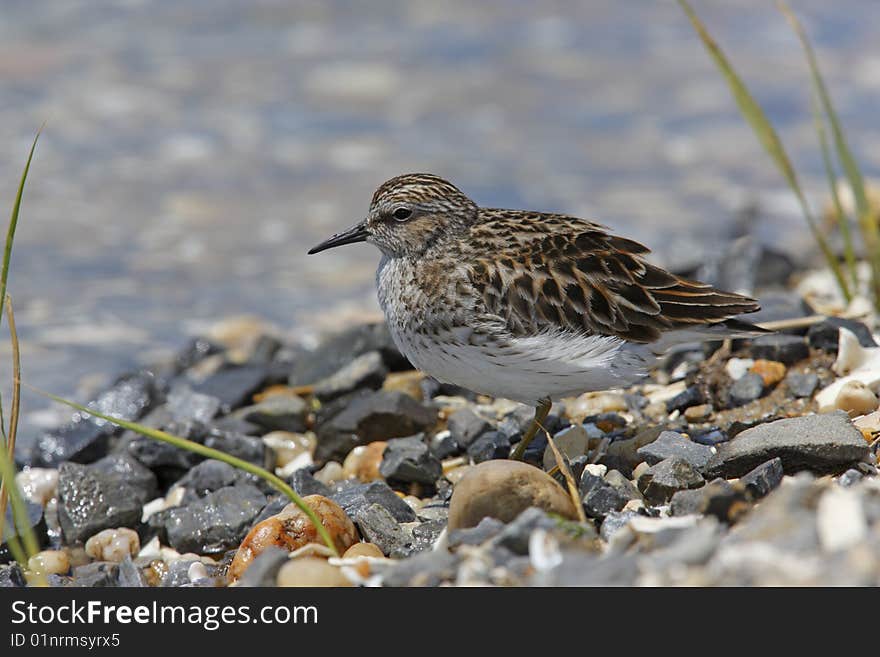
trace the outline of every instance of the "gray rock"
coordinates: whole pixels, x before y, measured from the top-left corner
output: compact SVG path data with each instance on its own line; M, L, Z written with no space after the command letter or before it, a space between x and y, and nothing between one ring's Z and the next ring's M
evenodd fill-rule
M801 361L809 357L809 349L807 343L803 337L778 333L770 335L761 336L752 340L749 350L752 357L756 359L764 359L778 361L788 365Z
M39 504L24 500L27 518L26 522L27 528L33 531L41 548L48 543L47 524L43 507ZM5 511L5 520L2 543L0 541L0 564L10 562L13 558L9 548L9 539L18 538L21 544L21 535L13 520L13 509L7 499L7 505Z
M844 487L849 487L854 485L861 481L864 477L862 473L855 469L849 469L838 477L838 484Z
M309 411L309 406L303 399L297 396L272 396L254 405L246 407L236 411L235 415L259 427L265 432L275 431L302 432L307 429L307 418Z
M791 395L797 398L810 398L819 386L819 378L814 372L802 373L792 371L788 373L785 379L785 383Z
M413 542L412 548L414 552L432 549L442 532L446 527L446 520L431 520L424 522L412 528Z
M59 469L58 492L58 519L66 542L71 543L85 540L102 529L122 527L136 527L140 520L143 504L156 496L156 481L153 474L128 455L113 455L88 466L64 462Z
M168 510L165 515L164 526L170 545L180 553L193 552L199 554L218 554L232 548L237 547L266 503L266 496L255 487L248 484L220 489L189 505Z
M609 513L613 511L620 511L630 499L624 495L618 490L600 479L600 483L586 492L582 499L583 507L587 516L598 519L602 519Z
M663 503L669 500L676 491L697 488L704 484L704 478L688 462L678 458L671 457L652 466L638 479L637 486L646 499L653 503Z
M749 496L743 484L733 484L723 479L717 479L710 482L701 488L693 490L681 490L673 494L670 504L671 515L678 516L696 514L712 516L725 523L733 523L747 508L747 503Z
M374 503L382 506L388 510L397 522L412 522L416 520L416 513L383 481L374 481L369 483L352 485L332 495L331 499L346 511L350 518L355 519L359 512Z
M260 438L218 429L212 429L204 438L203 442L205 446L215 449L271 470L274 466L274 454Z
M460 452L461 448L452 436L450 431L442 431L432 436L429 440L429 447L434 455L439 459L443 460Z
M707 401L704 391L701 386L693 385L666 402L667 413L670 413L676 410L683 412L686 408L706 403Z
M523 511L499 533L495 540L496 544L506 548L515 554L522 555L528 555L529 540L533 531L537 529L554 530L557 526L557 522L545 512L535 507L530 507Z
M0 588L24 587L28 584L25 579L24 574L20 566L16 561L11 563L0 565Z
M641 500L643 497L634 484L630 480L617 470L609 470L606 474L604 478L606 482L617 490L618 492L629 500L637 499Z
M218 460L208 459L196 465L182 478L175 484L187 489L188 498L184 498L184 503L188 503L209 493L224 487L247 483L257 486L259 481L257 477Z
M315 453L315 461L337 460L341 462L354 447L375 441L414 435L433 427L437 419L435 411L402 392L381 390L356 398L343 410L321 426L318 431L318 442Z
M140 570L133 561L130 555L126 555L124 559L119 564L117 572L116 586L120 587L137 588L147 586L146 580Z
M431 452L425 442L423 434L419 434L411 437L389 439L379 469L380 474L390 481L397 481L406 483L415 482L426 484L433 484L442 474L442 464Z
M223 409L228 410L240 407L251 399L252 395L264 386L269 377L269 369L264 365L253 364L245 365L228 366L215 372L203 381L192 385L193 391L219 399Z
M381 388L388 371L380 353L376 351L369 351L353 359L331 375L316 383L314 387L314 394L323 401L328 401L334 399L358 389L365 388L375 390Z
M764 383L762 377L756 373L751 372L746 374L732 384L728 391L728 405L731 407L736 407L744 405L761 397L764 391Z
M608 445L604 455L600 458L599 463L604 464L610 468L617 469L626 474L631 473L632 469L642 461L642 457L638 454L638 450L656 440L662 431L661 427L651 427L641 431L631 438L627 438L614 440Z
M410 558L397 562L384 573L382 582L384 586L395 587L407 586L430 587L435 587L455 579L457 567L461 557L444 550L432 550L421 552Z
M489 460L507 458L510 454L511 443L509 437L500 431L487 431L482 434L467 447L467 454L475 463L479 463Z
M576 424L559 431L554 437L554 441L560 452L570 460L586 454L588 450L591 437L583 425ZM548 444L544 452L543 459L543 466L544 470L549 470L556 465L556 459L552 450Z
M846 328L856 335L861 346L870 348L877 346L869 329L865 324L856 320L836 317L829 317L822 321L811 326L807 333L808 342L811 347L834 353L838 350L840 328Z
M238 587L276 587L276 577L279 570L289 559L289 552L274 546L269 546L258 555L251 563L238 581Z
M293 473L289 479L289 483L299 495L306 496L316 494L328 497L332 496L332 491L330 487L315 478L308 468L300 468Z
M220 399L213 396L195 392L187 383L178 383L171 388L166 400L166 407L174 421L194 421L206 423L212 420L218 413L222 405Z
M639 515L637 511L628 510L619 512L609 512L605 517L600 528L600 536L604 541L608 542L615 533L622 528L633 518Z
M763 498L779 485L782 481L784 474L783 464L781 459L777 457L766 462L758 466L740 478L740 483L744 485L751 499L755 500Z
M492 429L490 423L475 413L469 408L463 408L453 412L449 417L447 423L447 427L456 443L463 448L467 447L480 435Z
M178 559L170 564L167 572L164 576L161 583L161 587L165 588L176 587L191 587L193 583L190 579L189 574L189 570L192 564L197 561L193 559Z
M355 517L355 522L362 536L368 541L378 546L386 556L397 556L402 554L411 543L411 539L403 529L400 524L385 507L378 504L372 504L359 510Z
M99 587L103 588L116 586L118 581L118 564L111 562L97 561L73 568L72 573L72 585L78 587Z
M717 452L707 468L711 476L733 477L740 476L767 460L780 457L786 474L806 469L818 472L839 472L868 455L869 448L860 431L853 426L845 412L836 412L831 414L811 415L784 419L762 424L741 432L733 439L718 446Z
M449 548L454 549L462 545L468 545L472 546L481 545L499 534L505 527L504 523L492 517L485 517L474 527L459 529L454 529L449 532L447 539Z
M637 450L637 454L650 465L654 465L665 459L673 457L685 460L697 471L703 471L706 467L715 452L711 447L693 442L687 439L678 432L670 431L663 431L655 441Z
M31 465L42 467L56 467L63 462L90 463L106 455L110 437L120 432L117 426L85 414L77 413L71 422L59 428L42 433L34 443L31 453ZM151 374L142 373L123 377L86 406L103 413L126 420L138 420L152 406L158 393Z

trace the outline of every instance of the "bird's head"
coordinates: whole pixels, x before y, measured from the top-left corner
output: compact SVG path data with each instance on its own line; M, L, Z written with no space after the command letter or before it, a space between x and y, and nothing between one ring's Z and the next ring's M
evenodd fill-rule
M398 176L383 183L375 192L366 218L344 231L336 234L311 249L308 253L312 254L338 246L365 241L375 244L383 253L392 258L419 255L445 235L453 234L468 227L475 221L478 213L478 206L452 184L441 178L430 174L417 173Z

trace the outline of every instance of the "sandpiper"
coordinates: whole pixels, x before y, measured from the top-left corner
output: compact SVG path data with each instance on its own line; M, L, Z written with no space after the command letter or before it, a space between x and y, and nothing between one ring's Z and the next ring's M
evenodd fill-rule
M519 459L549 412L552 400L592 391L629 386L645 377L658 356L677 343L754 334L762 329L733 318L760 309L756 300L677 276L644 260L650 250L635 241L614 235L600 224L561 214L480 207L451 183L432 174L416 173L391 178L376 190L366 218L309 250L309 255L341 245L369 241L383 253L377 272L378 297L393 339L412 364L437 379L491 396L506 398L535 406L535 417L512 456Z

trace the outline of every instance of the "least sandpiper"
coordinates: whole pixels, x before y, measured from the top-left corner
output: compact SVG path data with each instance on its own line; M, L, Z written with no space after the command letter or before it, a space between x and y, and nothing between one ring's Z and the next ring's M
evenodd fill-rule
M600 224L561 214L480 207L451 183L431 174L408 174L389 179L374 192L367 218L309 250L310 255L337 246L365 241L376 245L383 254L377 272L378 297L393 339L412 364L437 379L480 393L535 405L535 418L512 455L519 459L550 410L552 400L592 391L629 386L644 378L658 356L674 344L752 334L761 330L733 317L760 309L756 300L679 277L644 260L649 250L636 241L611 234Z

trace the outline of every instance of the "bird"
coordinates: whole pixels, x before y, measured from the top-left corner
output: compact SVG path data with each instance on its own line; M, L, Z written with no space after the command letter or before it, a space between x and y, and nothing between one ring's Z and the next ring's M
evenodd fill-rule
M493 397L505 398L535 407L534 417L511 456L521 460L556 400L588 392L631 386L646 378L659 357L671 347L687 342L754 336L766 331L737 317L761 309L756 299L673 274L647 260L650 250L637 241L617 235L601 224L565 214L481 207L449 181L429 173L409 173L389 179L376 189L365 218L308 250L309 255L352 243L369 242L382 252L376 275L378 301L395 344L415 367L438 380Z

